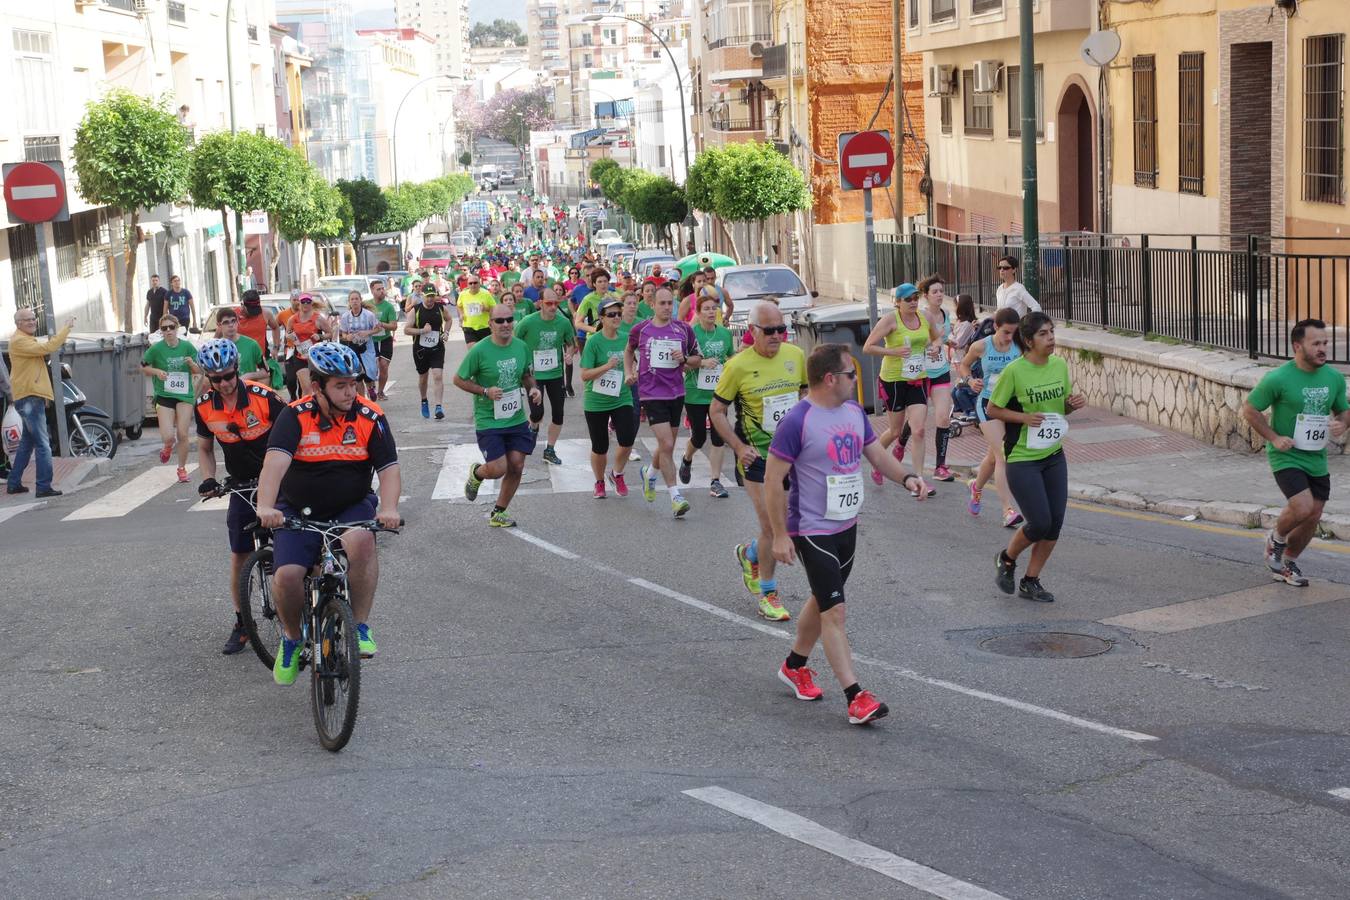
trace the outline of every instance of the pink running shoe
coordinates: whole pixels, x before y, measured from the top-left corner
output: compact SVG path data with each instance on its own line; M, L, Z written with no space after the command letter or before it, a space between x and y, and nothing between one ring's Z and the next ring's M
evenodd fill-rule
M882 486L884 483L884 475L877 469L873 468L871 471L871 477L874 483L878 486Z
M615 492L619 497L624 497L628 496L628 489L626 485L624 473L610 473L608 477L611 484L614 486Z
M600 480L595 482L593 495L593 499L600 500L606 499L606 489L604 481Z
M945 464L936 466L934 470L934 476L937 481L944 482L950 482L954 481L955 477L948 467Z
M968 510L972 516L979 516L981 509L981 503L982 489L976 487L975 480L971 479L968 483L970 494L970 499L968 505Z

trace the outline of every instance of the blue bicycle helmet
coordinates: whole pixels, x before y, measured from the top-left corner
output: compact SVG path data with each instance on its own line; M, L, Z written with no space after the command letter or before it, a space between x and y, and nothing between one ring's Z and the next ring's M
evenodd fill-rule
M239 364L239 355L236 345L228 339L219 338L206 341L198 351L198 363L206 372L217 373L237 368Z
M357 377L364 373L360 359L351 348L334 341L322 341L309 348L308 356L310 373L320 378L335 377Z

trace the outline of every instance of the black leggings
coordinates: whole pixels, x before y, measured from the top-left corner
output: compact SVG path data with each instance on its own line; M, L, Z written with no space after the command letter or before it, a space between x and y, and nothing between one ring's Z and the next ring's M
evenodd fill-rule
M1068 496L1068 472L1065 453L1061 450L1041 460L1006 463L1006 478L1009 488L1025 521L1021 529L1029 542L1057 541L1063 524Z
M709 404L698 404L686 403L685 410L690 430L690 445L694 450L702 449L706 440L710 437L714 447L724 447L724 442L720 434L709 423Z
M602 411L584 411L590 438L592 452L599 455L607 455L609 448L609 424L613 424L616 441L620 447L631 448L635 442L637 431L637 423L630 407L622 406L612 410Z
M537 380L536 383L542 394L547 396L551 412L551 422L555 425L562 425L564 420L564 380L560 377L546 380ZM543 396L539 405L529 402L529 420L533 426L538 426L544 415Z

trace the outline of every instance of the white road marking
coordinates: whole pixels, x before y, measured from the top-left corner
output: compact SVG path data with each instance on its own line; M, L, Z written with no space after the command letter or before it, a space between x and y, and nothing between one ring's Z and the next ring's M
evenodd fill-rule
M386 384L383 393L387 394L390 389L391 389L398 383L396 379L390 379Z
M165 490L178 484L175 466L165 465L150 469L118 488L67 515L62 521L120 517L124 516ZM197 467L196 463L189 463L186 470L191 474Z
M463 502L463 487L472 465L483 462L482 453L475 444L455 444L446 448L446 450L431 500L450 500L456 498ZM479 498L495 496L498 491L498 480L487 480L482 483L478 494Z
M1003 896L914 861L848 837L789 811L763 803L754 799L716 786L702 788L685 790L683 794L761 825L783 836L823 851L854 865L871 870L891 879L945 900L1008 900Z
M1340 799L1350 800L1350 788L1343 787L1329 790L1328 793Z
M37 501L0 508L0 523L29 510L48 505L43 501Z
M190 512L208 512L227 511L230 499L227 495L226 497L216 497L200 500L192 505L189 509Z
M1005 706L1023 712L1047 718L1080 728L1137 742L1157 741L1158 737L1145 733L1119 728L1045 707L936 678L872 657L854 653L855 662L877 668L906 679ZM791 638L790 632L729 611L641 578L634 577L606 565L545 541L517 528L508 530L509 534L561 557L582 563L596 570L622 579L633 585L742 626L779 638Z
M1271 583L1220 595L1190 600L1119 615L1101 620L1103 624L1148 632L1165 634L1231 622L1295 608L1350 599L1350 587L1329 582L1318 582L1302 588L1292 589L1284 583Z

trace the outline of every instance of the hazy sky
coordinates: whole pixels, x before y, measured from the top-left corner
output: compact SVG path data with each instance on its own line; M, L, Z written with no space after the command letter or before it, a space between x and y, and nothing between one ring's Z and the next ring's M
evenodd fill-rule
M470 22L489 21L498 18L514 19L523 26L525 22L525 0L470 0ZM394 22L394 3L390 0L352 0L354 10L358 15L361 27L379 27L392 26Z

